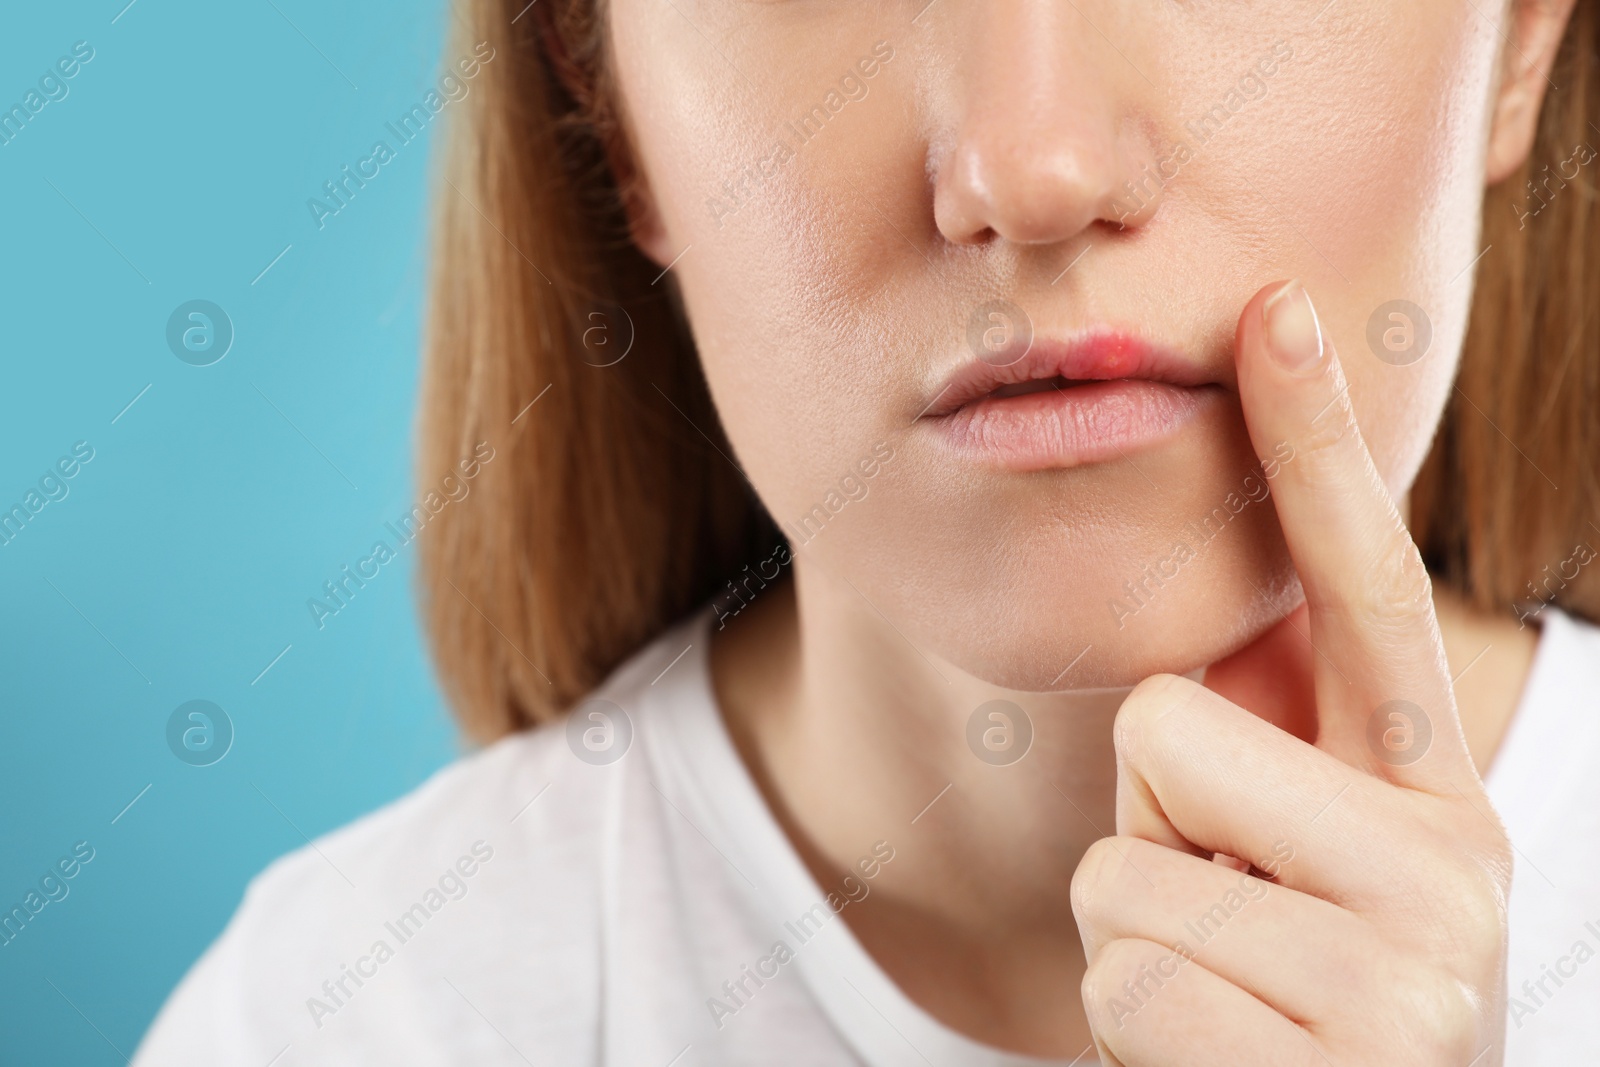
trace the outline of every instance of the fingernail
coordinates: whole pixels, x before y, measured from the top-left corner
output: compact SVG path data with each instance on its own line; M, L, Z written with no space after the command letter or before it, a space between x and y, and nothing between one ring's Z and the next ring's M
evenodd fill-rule
M1263 307L1265 334L1269 350L1280 365L1297 374L1303 374L1320 365L1325 351L1317 315L1308 294L1298 281L1289 281L1267 300Z

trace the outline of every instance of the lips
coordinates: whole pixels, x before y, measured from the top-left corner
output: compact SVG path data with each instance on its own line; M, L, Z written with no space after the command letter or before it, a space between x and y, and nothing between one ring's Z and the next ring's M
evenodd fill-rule
M1222 398L1222 387L1206 368L1132 334L1101 329L1064 341L1038 339L1026 348L1014 348L963 364L943 382L921 417L960 458L1020 471L1071 467L1126 458L1131 453L1170 439Z

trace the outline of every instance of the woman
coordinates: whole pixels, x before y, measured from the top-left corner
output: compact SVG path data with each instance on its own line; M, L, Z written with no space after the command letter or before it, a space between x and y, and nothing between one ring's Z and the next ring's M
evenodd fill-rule
M489 744L401 801L272 865L153 1027L141 1063L271 1063L1518 1064L1600 1062L1600 835L1600 706L1600 587L1593 576L1600 379L1592 146L1600 141L1596 0L1296 0L1272 5L948 0L908 4L792 0L476 0L461 5L459 53L491 51L447 151L423 417L422 485L475 476L476 491L422 539L428 610L438 664L468 733Z

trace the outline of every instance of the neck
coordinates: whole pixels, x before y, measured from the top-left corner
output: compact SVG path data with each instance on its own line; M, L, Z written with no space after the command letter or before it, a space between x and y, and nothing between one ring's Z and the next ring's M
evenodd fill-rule
M987 1043L1043 1054L1074 1056L1090 1042L1083 1022L1060 1035L1061 1006L1082 979L1083 959L1066 889L1088 844L1115 829L1115 761L1110 727L1125 690L1039 695L1000 691L913 646L851 587L798 566L794 584L769 590L712 644L717 696L738 747L789 837L821 885L833 885L880 839L895 850L860 907L850 908L850 929L909 996L945 1023ZM1030 727L1010 714L979 721L977 749L989 755L988 763L968 744L968 722L979 707L998 698L1022 707L1033 734L1024 755L1009 764Z

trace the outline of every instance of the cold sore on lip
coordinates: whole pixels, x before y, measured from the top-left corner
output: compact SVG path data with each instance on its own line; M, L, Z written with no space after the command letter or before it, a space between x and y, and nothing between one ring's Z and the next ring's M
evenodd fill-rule
M1126 458L1129 452L1143 449L1170 438L1195 419L1222 391L1204 369L1175 352L1123 331L1091 331L1067 341L1035 340L1020 352L1005 351L965 362L946 378L924 414L948 448L964 460L1018 472L1068 468Z

